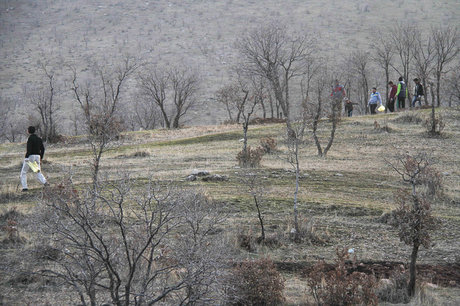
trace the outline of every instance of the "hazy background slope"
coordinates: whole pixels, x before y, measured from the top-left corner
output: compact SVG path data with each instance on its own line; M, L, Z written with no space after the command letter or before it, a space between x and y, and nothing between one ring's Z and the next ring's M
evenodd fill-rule
M38 68L38 60L45 60L57 67L69 62L84 63L89 58L109 58L114 55L129 52L149 61L167 63L185 63L199 69L203 77L203 100L207 102L214 92L227 77L229 68L235 57L234 42L240 34L270 19L286 21L293 31L315 33L320 42L321 51L334 60L338 60L352 50L362 48L369 49L369 43L378 43L379 37L372 36L377 29L384 30L399 21L406 21L417 24L421 29L429 29L433 24L458 24L460 19L460 0L442 1L414 0L374 1L352 0L266 0L262 1L234 0L219 1L207 0L145 1L95 0L53 0L27 1L0 0L0 95L13 97L21 95L25 83L38 81L42 76ZM212 124L222 122L224 112L208 113L204 122ZM68 76L64 68L61 75Z

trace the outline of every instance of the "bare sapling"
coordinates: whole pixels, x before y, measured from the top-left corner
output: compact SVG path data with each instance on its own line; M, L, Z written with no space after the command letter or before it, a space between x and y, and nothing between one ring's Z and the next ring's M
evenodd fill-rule
M249 172L242 172L241 178L243 185L246 186L248 192L251 196L254 201L255 209L256 207L257 217L260 225L261 235L259 239L258 237L258 242L264 243L266 237L265 233L264 220L262 210L263 200L263 196L265 193L265 189L260 181L260 179L257 173Z
M46 78L46 85L44 84L34 90L26 91L26 95L36 110L39 116L41 133L43 141L55 142L59 139L57 131L58 121L58 115L61 103L55 99L59 98L60 91L56 83L55 72L44 63L40 63L40 69Z
M127 80L137 67L137 63L127 55L114 71L109 71L96 65L93 85L79 81L76 68L72 68L73 73L72 78L72 90L75 100L82 110L85 120L85 126L91 148L92 158L92 175L93 187L97 189L97 184L100 167L100 163L103 153L112 147L114 140L118 140L120 134L123 129L123 124L119 112L124 86Z
M295 180L294 201L293 205L294 223L294 229L291 230L292 235L295 242L301 242L302 236L299 224L298 199L299 190L300 186L300 177L301 173L300 162L300 151L302 147L305 143L304 137L308 122L307 104L307 100L305 99L302 104L303 109L301 113L302 117L300 121L296 123L291 126L291 133L288 134L286 139L288 147L288 153L287 159L293 168L295 172Z
M336 129L340 120L340 104L343 102L340 100L331 98L327 94L327 85L329 84L327 76L323 75L318 79L316 81L316 95L317 103L310 105L308 109L309 115L312 118L311 123L312 134L317 148L318 156L322 157L326 157L328 152L331 148L334 141ZM324 120L323 116L327 113L331 122L330 133L326 146L323 148L319 137L318 130L320 123ZM330 105L330 113L325 112L323 107L324 100L328 100Z
M410 259L410 280L408 286L408 292L409 296L415 295L416 273L416 263L420 246L427 248L431 247L431 232L437 228L437 220L432 214L430 199L429 195L423 191L419 190L421 185L429 186L433 184L432 180L437 177L433 174L437 171L432 168L432 163L425 154L420 154L413 156L408 154L402 157L398 157L398 165L391 165L394 170L400 175L403 181L410 184L411 188L411 192L401 190L396 197L398 205L395 211L395 222L394 226L398 229L398 234L401 240L406 244L412 246L412 251Z

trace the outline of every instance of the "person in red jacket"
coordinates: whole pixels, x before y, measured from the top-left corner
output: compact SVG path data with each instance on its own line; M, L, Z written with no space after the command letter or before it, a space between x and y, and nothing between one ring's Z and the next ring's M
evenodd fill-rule
M389 85L390 89L389 100L387 106L390 112L394 112L395 100L395 98L397 90L397 87L391 80L388 85Z
M340 116L342 112L342 99L346 97L346 92L344 86L339 84L339 80L337 78L335 81L335 86L332 87L331 97L333 102L336 106Z

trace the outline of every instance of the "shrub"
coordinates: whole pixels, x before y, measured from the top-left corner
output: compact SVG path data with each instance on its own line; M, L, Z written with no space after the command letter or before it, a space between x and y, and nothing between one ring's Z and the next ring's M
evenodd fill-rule
M283 293L284 287L284 280L276 268L272 260L268 259L260 259L258 260L250 261L250 260L239 263L233 268L232 275L230 278L230 286L231 290L228 293L228 300L231 305L278 305L283 303L284 299Z
M427 167L421 174L421 182L425 188L424 192L428 199L433 199L437 197L442 199L443 193L443 182L441 173L437 170L432 167Z
M423 120L419 113L413 112L405 112L393 120L393 122L397 123L410 124L419 124L423 122Z
M253 252L255 249L255 239L252 233L252 231L249 231L246 233L242 231L240 231L237 236L237 241L238 247L239 247L250 252Z
M261 139L260 138L260 143L261 147L264 151L264 153L268 154L276 150L277 145L276 140L271 137L266 137Z
M23 244L26 240L19 234L18 225L18 217L21 215L16 211L16 207L13 208L0 216L0 222L2 231L7 235L1 242L2 245L19 244Z
M434 123L433 121L433 117L431 116L427 117L425 121L424 122L424 126L429 134L434 135L440 135L445 127L445 123L443 117L439 113L434 119Z
M394 304L401 303L409 303L410 299L407 288L409 278L407 274L397 271L392 274L390 278L391 279L381 280L379 285L376 290L376 294L380 302L386 302Z
M262 158L264 154L264 149L260 147L253 149L249 146L248 146L246 150L247 151L243 150L238 153L237 158L240 167L249 168L254 168L260 166L260 163Z
M337 259L333 268L329 272L325 261L319 261L308 275L309 276L308 285L317 305L377 305L377 298L374 292L376 282L374 277L358 272L348 273L345 260L349 258L348 250L346 248L341 250L338 248L336 249Z

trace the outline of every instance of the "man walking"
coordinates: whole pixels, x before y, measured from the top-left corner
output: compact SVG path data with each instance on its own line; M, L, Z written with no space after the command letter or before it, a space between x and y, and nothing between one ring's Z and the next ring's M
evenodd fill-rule
M390 112L394 112L395 110L395 103L397 88L396 84L395 86L391 80L388 85L390 88L389 100L387 105L388 109Z
M380 93L376 91L376 87L373 87L372 90L368 104L369 108L370 108L371 114L376 114L376 109L378 104L382 105L382 101Z
M30 135L27 142L27 150L23 164L20 177L22 186L24 191L28 191L27 180L27 174L29 167L28 162L34 163L35 161L38 166L38 170L36 174L37 178L43 185L47 185L47 181L41 172L40 162L44 155L45 150L42 139L35 134L35 127L29 125L28 130L28 134Z
M418 78L415 78L414 80L415 84L414 95L412 101L412 107L415 107L416 102L418 101L421 108L421 99L424 94L423 87L423 86Z

